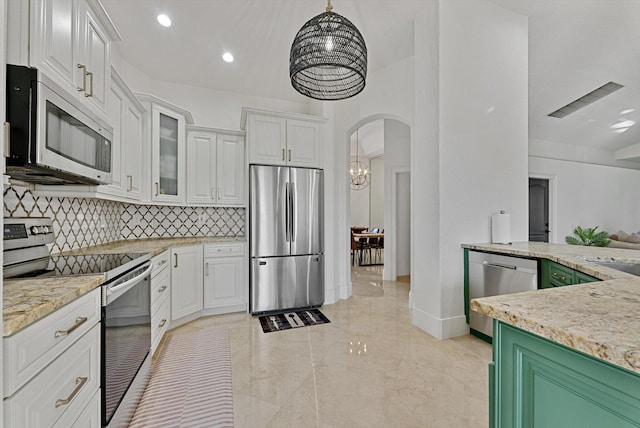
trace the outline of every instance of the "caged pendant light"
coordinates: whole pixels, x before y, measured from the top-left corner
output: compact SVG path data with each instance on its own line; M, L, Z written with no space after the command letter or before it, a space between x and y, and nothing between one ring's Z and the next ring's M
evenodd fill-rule
M367 70L367 47L361 34L352 22L337 13L332 12L331 0L328 0L326 11L316 16L304 24L295 37L290 52L289 72L292 85L300 94L319 100L340 100L355 96L364 89Z
M356 160L350 162L350 186L352 190L362 190L366 188L369 184L370 180L370 172L367 167L363 162L359 161L359 130L357 130L356 145Z

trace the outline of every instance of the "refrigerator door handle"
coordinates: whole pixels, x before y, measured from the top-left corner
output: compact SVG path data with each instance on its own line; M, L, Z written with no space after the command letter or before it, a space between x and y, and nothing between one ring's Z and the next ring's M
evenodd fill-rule
M290 209L289 198L290 198L289 193L289 183L285 183L285 196L284 200L285 206L285 242L290 242L290 212L289 207Z
M290 183L290 192L289 190L290 198L290 230L291 242L295 242L295 217L296 219L295 212L295 194L296 190L295 183Z

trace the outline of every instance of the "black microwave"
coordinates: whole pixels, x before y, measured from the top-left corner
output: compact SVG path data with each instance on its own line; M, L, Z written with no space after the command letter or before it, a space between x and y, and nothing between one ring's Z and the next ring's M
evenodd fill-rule
M42 184L109 184L112 178L111 163L113 134L110 126L91 114L78 100L64 90L45 74L34 68L8 64L6 78L7 87L6 96L6 112L9 125L9 151L6 155L7 174L12 178L27 182Z

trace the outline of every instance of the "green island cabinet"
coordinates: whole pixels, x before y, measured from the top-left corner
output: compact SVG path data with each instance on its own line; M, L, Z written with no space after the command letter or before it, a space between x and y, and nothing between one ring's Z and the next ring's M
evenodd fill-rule
M494 428L623 428L640 427L640 374L614 365L499 321L494 320L493 361L489 366L489 427Z
M550 288L569 285L593 282L601 280L581 272L580 272L547 259L541 259L541 271L540 288Z

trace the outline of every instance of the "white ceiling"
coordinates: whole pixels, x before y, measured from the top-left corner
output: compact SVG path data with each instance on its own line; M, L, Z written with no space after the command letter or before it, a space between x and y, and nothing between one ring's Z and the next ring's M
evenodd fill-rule
M640 123L620 135L609 127L625 118L640 122L640 0L491 0L496 4L529 16L529 137L533 139L615 150L640 142ZM117 48L126 60L155 79L305 103L305 98L292 89L288 77L289 48L296 33L307 20L324 11L326 2L321 0L101 0L124 39ZM369 70L374 71L413 54L413 17L425 0L333 0L334 11L350 19L361 30L369 50ZM550 118L548 114L609 81L620 83L625 88L562 119ZM155 18L158 13L168 13L174 24L169 28L160 27ZM231 64L224 63L220 57L225 50L231 51L237 60ZM623 115L619 112L635 108L632 113Z

